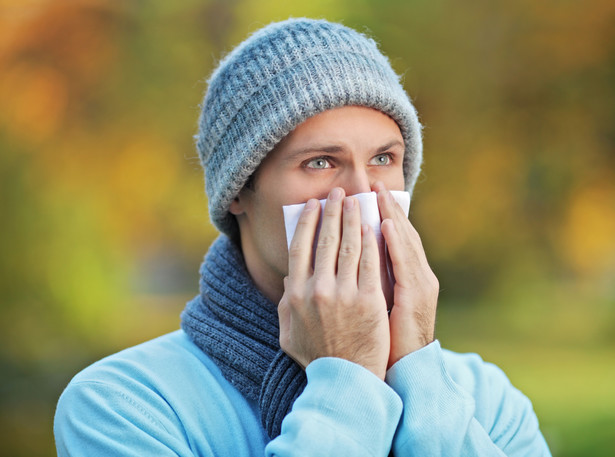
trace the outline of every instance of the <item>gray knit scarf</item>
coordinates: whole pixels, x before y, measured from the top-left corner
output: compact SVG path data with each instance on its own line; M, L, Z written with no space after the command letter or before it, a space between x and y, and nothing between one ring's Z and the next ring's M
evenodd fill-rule
M280 434L281 423L306 384L305 372L279 348L279 323L276 305L263 296L253 283L246 269L242 254L235 244L222 234L211 246L201 267L200 294L188 303L181 315L181 326L195 344L217 364L224 376L248 399L259 402L263 426L272 440Z

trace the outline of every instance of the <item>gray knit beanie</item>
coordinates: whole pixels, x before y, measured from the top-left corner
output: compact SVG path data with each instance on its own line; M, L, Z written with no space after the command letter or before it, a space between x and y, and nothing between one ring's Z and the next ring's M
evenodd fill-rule
M373 40L345 26L321 20L303 19L291 19L271 24L257 31L225 57L210 77L202 108L196 140L201 162L205 170L206 186L211 220L221 232L233 237L237 232L236 220L228 211L231 203L266 155L287 135L305 120L326 110L343 106L356 105L374 108L390 116L399 125L405 144L404 169L406 188L411 193L418 176L422 159L421 127L415 110L386 57L381 53Z

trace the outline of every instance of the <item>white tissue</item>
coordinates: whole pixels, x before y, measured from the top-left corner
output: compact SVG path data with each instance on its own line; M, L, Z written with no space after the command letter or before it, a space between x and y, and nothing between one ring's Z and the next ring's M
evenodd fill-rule
M360 207L362 224L367 224L372 227L379 247L381 272L381 281L384 294L386 298L389 309L392 305L393 297L394 278L385 242L380 229L381 220L377 200L377 194L374 192L355 194L354 196L358 201ZM299 217L306 203L283 206L287 244L288 248L295 232ZM410 202L410 193L403 191L391 191L394 198L401 207L406 215L408 214ZM320 200L321 206L321 215L315 235L313 246L314 253L320 229L320 223L324 209L326 199Z

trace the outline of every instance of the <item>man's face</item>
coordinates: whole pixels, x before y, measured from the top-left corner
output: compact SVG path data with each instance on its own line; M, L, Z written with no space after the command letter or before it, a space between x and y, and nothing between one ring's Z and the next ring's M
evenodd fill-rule
M241 236L242 249L248 270L257 286L268 298L277 303L283 294L283 279L288 273L288 256L282 206L292 204L303 203L311 198L324 199L333 187L342 187L348 195L371 191L375 182L382 181L389 190L404 190L403 162L404 152L404 143L399 127L391 118L379 111L367 107L349 106L326 111L307 120L298 126L267 155L256 172L251 186L242 190L229 209L237 218Z

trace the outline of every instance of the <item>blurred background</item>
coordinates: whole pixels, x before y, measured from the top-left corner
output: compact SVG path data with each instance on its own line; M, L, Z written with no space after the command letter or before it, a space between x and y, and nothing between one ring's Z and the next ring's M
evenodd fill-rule
M531 398L554 456L612 456L615 443L615 2L609 0L516 0L507 2L436 0L313 0L309 2L260 0L72 0L0 0L0 454L8 456L54 456L52 421L55 404L64 386L77 371L104 355L178 328L180 310L198 290L198 266L216 232L208 222L202 175L192 138L207 77L220 57L262 25L291 16L309 16L339 21L375 37L402 78L425 124L425 162L411 210L411 219L418 229L441 287L437 336L451 350L477 352L506 371L513 383Z

